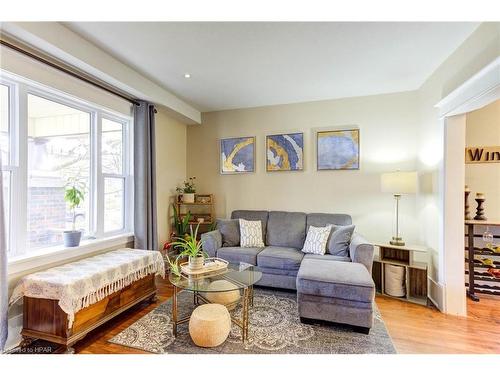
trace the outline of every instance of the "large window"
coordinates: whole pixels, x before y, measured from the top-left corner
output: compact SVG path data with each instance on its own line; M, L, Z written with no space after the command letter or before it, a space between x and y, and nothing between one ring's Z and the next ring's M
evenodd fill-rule
M63 245L63 231L75 228L83 232L82 239L94 239L131 231L131 208L126 203L131 198L131 161L129 147L130 118L68 97L62 94L26 82L0 81L0 144L4 198L9 237L9 256L18 256L37 249ZM83 201L73 212L64 200L65 190L71 187L76 187L83 192Z

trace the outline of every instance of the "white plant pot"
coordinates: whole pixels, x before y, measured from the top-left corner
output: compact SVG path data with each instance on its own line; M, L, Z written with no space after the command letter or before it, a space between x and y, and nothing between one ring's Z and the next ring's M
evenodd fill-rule
M194 203L195 201L195 194L193 193L184 193L182 196L182 201L185 203Z
M202 256L197 256L195 257L189 256L189 262L188 264L190 269L193 270L198 270L203 268L204 264L204 257Z

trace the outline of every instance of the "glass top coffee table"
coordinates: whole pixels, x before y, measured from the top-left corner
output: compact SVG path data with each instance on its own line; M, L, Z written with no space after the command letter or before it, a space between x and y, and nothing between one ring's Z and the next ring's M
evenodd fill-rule
M230 263L226 269L216 272L201 276L190 277L183 274L179 276L170 273L169 280L174 288L172 300L172 312L173 334L177 336L177 325L184 323L189 321L190 316L178 318L178 302L177 293L183 290L189 291L193 293L193 304L196 306L202 303L214 303L216 299L218 303L224 304L229 309L234 308L241 300L242 308L241 320L231 314L231 321L242 329L242 340L245 341L248 337L249 309L253 304L253 285L261 279L262 275L261 271L256 271L253 266L245 263L235 264ZM233 298L235 295L241 297Z

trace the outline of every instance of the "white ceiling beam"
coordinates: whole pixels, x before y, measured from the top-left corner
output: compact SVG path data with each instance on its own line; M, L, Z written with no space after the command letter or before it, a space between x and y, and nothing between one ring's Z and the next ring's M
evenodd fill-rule
M201 112L170 92L142 75L130 67L115 58L61 24L56 22L10 22L1 24L1 29L12 36L46 53L90 74L111 85L137 98L147 100L167 108L171 114L187 124L201 124Z

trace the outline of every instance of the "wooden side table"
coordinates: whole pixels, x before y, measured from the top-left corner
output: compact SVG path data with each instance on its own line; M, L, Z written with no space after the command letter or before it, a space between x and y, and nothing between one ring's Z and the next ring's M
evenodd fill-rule
M428 299L427 274L428 266L427 262L416 261L415 258L416 253L427 253L427 249L421 246L413 245L397 246L384 243L375 244L379 249L379 256L374 257L373 269L372 276L375 283L377 292L386 296L397 299L422 305L428 305ZM384 264L405 267L405 297L396 297L386 294L384 283L385 273Z

